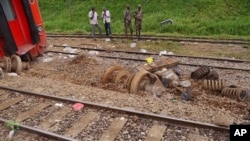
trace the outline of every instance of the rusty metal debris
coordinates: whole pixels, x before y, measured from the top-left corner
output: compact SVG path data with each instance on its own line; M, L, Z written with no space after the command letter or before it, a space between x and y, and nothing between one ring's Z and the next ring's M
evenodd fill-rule
M127 70L122 66L116 65L111 67L107 69L106 70L103 76L101 81L103 84L106 83L114 83L118 85L124 84L125 87L129 92L134 93L138 93L141 91L147 91L151 92L155 95L158 96L162 95L165 91L165 88L160 78L165 77L163 78L168 78L172 80L178 80L178 76L170 69L169 70L165 69L161 75L160 77L157 75L153 73L165 67L169 68L169 67L176 66L179 62L172 59L167 59L167 57L163 57L157 61L150 64L147 64L143 66L138 68L139 72L131 72Z
M201 66L203 67L200 67L191 73L191 78L194 79L200 79L204 77L208 74L209 74L210 70L210 68L206 66Z
M168 57L162 56L162 57L155 61L150 64L146 64L143 66L141 66L137 69L140 70L145 70L153 73L163 68L170 68L178 65L179 63L179 61L177 61Z
M219 75L218 72L213 70L214 71L211 71L207 74L206 79L211 80L218 80L219 79Z
M156 96L160 96L166 92L166 88L174 88L178 89L179 86L186 88L190 88L192 84L189 80L183 80L183 78L174 71L172 67L176 67L179 62L166 57L162 57L154 62L146 64L137 68L138 72L131 72L127 70L122 66L118 65L112 66L106 70L103 76L101 81L103 84L108 83L113 83L117 85L121 85L126 88L128 92L137 94L145 91L150 92ZM203 88L208 90L220 92L219 95L224 96L240 101L245 101L250 100L250 90L236 87L231 87L233 86L227 87L225 85L225 81L219 78L219 72L212 70L212 72L208 66L202 66L197 69L191 73L191 78L196 80L201 79L205 79L202 84Z
M124 81L125 80L129 77L130 73L130 72L126 70L122 70L118 72L115 78L115 84L123 83Z
M102 78L102 83L106 83L111 80L109 79L112 79L112 77L111 77L115 71L122 70L124 70L124 67L120 66L116 65L118 66L113 66L107 69L104 74Z

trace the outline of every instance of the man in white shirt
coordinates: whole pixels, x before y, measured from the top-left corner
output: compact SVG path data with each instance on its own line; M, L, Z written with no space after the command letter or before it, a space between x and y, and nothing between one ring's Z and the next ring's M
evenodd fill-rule
M90 19L90 23L92 26L92 35L94 39L95 40L96 40L95 31L96 28L98 28L99 33L101 36L101 29L98 24L98 15L94 7L93 7L89 13L88 16Z
M102 16L105 29L106 33L106 35L108 38L111 34L111 29L110 25L111 19L111 15L109 11L104 7L103 8Z

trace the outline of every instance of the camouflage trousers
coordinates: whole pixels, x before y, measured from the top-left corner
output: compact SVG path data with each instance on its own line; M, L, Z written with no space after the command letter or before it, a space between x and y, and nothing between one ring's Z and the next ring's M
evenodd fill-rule
M125 20L124 22L125 32L126 37L128 33L128 28L130 31L131 36L133 33L132 26L132 22L130 21Z
M136 36L140 37L140 33L141 35L140 31L141 33L142 21L137 20L135 21L136 29Z

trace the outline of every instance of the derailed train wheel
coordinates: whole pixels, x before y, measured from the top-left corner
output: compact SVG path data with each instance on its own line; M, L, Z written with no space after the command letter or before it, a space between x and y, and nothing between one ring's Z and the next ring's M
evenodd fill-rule
M147 75L148 74L150 73L146 71L142 71L137 73L136 73L131 82L130 87L130 92L133 93L137 93L139 90L141 82L146 81L148 80Z
M18 74L20 74L22 70L22 62L20 56L18 56L14 54L14 55L11 56L11 70L17 73Z
M124 80L126 80L130 74L131 73L125 70L121 70L120 73L119 71L115 78L115 84L119 84L120 82L124 82Z
M3 60L3 66L2 66L4 70L4 71L9 72L11 72L11 59L8 57L4 57Z
M102 82L103 84L107 82L111 79L112 74L116 71L124 70L124 67L120 66L113 66L109 68L105 71L105 72L102 78Z

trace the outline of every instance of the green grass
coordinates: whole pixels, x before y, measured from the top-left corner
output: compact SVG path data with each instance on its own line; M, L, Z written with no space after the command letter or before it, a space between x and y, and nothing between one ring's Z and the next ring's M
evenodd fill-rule
M91 29L87 15L91 7L95 6L100 17L102 7L105 6L110 10L112 17L112 25L111 23L112 33L123 34L124 30L123 23L123 11L126 4L130 4L132 11L135 11L138 4L142 5L144 16L142 31L142 34L167 35L184 36L198 36L244 38L249 39L250 31L250 0L156 0L152 1L148 0L118 0L114 1L108 0L71 0L71 13L69 6L69 0L40 0L39 3L47 32L81 33L90 33ZM171 18L175 22L171 25L160 26L159 23L164 20ZM99 21L103 31L104 31L101 19Z

